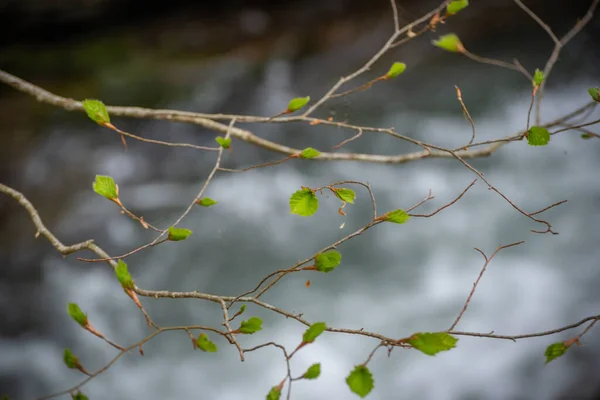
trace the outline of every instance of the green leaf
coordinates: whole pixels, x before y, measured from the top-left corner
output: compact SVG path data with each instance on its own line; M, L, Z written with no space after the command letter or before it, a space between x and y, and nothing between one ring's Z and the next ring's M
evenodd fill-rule
M410 218L410 214L409 216L405 211L401 209L399 209L389 212L385 215L385 221L399 224L403 224L407 222Z
M260 318L256 317L252 317L246 321L242 321L239 330L241 333L248 334L252 334L261 330L262 328L262 321Z
M411 337L407 342L415 348L428 355L434 356L436 354L442 351L446 351L454 348L456 343L459 340L444 332L438 332L436 333L417 333L411 336Z
M65 347L63 358L64 362L68 368L73 369L78 368L78 366L79 362L77 357L72 353L70 349L66 348Z
M128 271L128 267L126 263L119 259L117 266L115 270L116 275L123 288L128 289L132 289L134 284L133 280L131 276Z
M183 228L177 228L172 226L168 228L168 240L173 241L181 241L186 239L193 233L191 230Z
M215 137L216 142L222 147L226 149L228 149L230 146L231 142L231 138L226 138L219 136L216 139Z
M206 352L217 352L217 348L216 344L209 340L207 334L203 333L201 333L198 338L196 343L198 348L203 351Z
M85 99L82 103L83 107L90 119L97 123L101 125L105 124L110 123L110 118L107 110L105 106L102 101L93 99Z
M370 372L366 366L362 365L355 366L355 368L346 379L346 381L351 391L353 392L362 398L366 396L370 393L374 386L374 381L372 376Z
M337 197L341 200L348 203L353 204L354 204L354 200L356 196L355 192L353 190L345 188L334 188L334 192Z
M240 307L239 314L243 314L245 312L246 308L246 304L244 304Z
M436 46L442 49L452 52L464 52L464 47L461 42L457 35L453 34L446 34L448 35L441 36L438 40L434 40L432 43Z
M76 303L69 303L68 306L67 310L72 319L82 326L86 325L88 320L86 315L80 308Z
M321 368L321 363L317 363L310 366L303 376L304 379L316 379L320 376Z
M281 388L277 386L273 386L267 395L266 400L279 400L281 395Z
M309 188L305 188L297 191L291 196L289 201L290 209L291 214L296 214L302 216L311 216L317 211L318 207L318 199L314 193Z
M72 400L88 400L88 397L82 393L80 392L75 393L77 394L72 394Z
M581 134L581 138L585 140L591 139L592 137L592 135L588 134Z
M588 92L593 99L594 100L598 102L600 102L600 88L598 87L594 87L596 88L590 88L589 87Z
M331 250L324 253L319 253L315 258L315 265L318 271L326 273L333 271L341 262L341 254L335 250Z
M93 190L100 195L105 197L110 200L118 198L117 189L116 185L112 177L108 176L96 175L95 182L93 182Z
M209 207L218 203L218 202L212 199L212 198L207 197L199 200L197 202L198 205L206 207Z
M547 129L540 127L534 126L529 129L526 135L528 140L529 145L534 146L544 146L548 144L550 140L550 135Z
M321 154L320 153L319 151L313 148L310 147L306 148L301 152L300 156L307 159L316 157Z
M547 347L545 352L546 360L546 364L560 357L566 353L568 349L568 345L567 347L563 342L558 342L552 344Z
M446 11L447 9L447 14L452 15L456 14L457 13L468 6L469 4L468 0L457 0L450 2L447 6Z
M307 329L303 335L303 342L306 343L311 343L315 341L317 337L321 335L325 330L327 328L325 323L323 322L318 322L313 324Z
M391 79L396 77L404 72L406 68L406 64L404 63L398 62L394 62L393 64L385 76L387 79Z
M534 87L536 86L540 86L543 81L544 81L545 77L545 76L544 72L538 69L536 69L534 75L533 80L532 82Z
M307 97L300 97L292 99L288 104L286 112L290 113L293 112L297 111L305 106L310 100L310 96L305 96Z

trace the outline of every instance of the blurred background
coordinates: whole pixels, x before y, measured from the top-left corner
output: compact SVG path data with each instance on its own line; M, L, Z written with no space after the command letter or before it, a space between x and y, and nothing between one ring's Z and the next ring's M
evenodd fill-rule
M368 330L399 338L420 331L447 330L463 304L484 260L472 248L491 254L498 245L524 240L526 244L503 251L493 260L457 329L513 335L556 328L600 312L598 227L600 140L582 140L578 131L554 135L549 146L534 148L521 141L504 147L491 157L472 161L495 186L521 207L530 212L567 198L568 202L543 214L560 236L531 234L529 229L540 229L480 182L457 203L431 219L414 219L405 225L382 224L340 247L342 265L332 274L301 273L287 277L262 298L267 302L332 326ZM0 0L0 68L60 95L76 99L99 98L107 104L269 116L280 112L292 97L309 95L316 100L340 77L362 66L392 34L392 14L387 0L223 1L219 2L107 0ZM305 218L289 214L288 197L302 185L316 187L349 178L371 182L380 211L411 207L431 190L436 197L421 208L428 213L456 197L476 176L457 162L449 159L427 159L403 165L374 165L352 162L290 162L241 174L218 173L205 194L219 201L215 207L195 209L181 226L194 230L192 238L145 251L126 259L140 288L236 295L255 286L268 273L291 265L366 224L372 216L368 194L357 187L357 203L346 207L347 217L337 215L338 200L325 194L316 217ZM71 113L42 103L5 85L0 85L0 181L27 195L48 227L67 245L92 238L111 255L122 254L155 238L91 189L96 173L114 177L125 206L160 228L169 226L192 200L215 162L215 154L130 141L126 153L117 135L92 123L83 113ZM402 77L326 104L316 115L364 125L395 128L402 134L452 148L466 143L472 134L456 99L454 84L459 86L476 126L478 141L498 138L524 130L532 85L517 72L480 64L433 47L430 42L445 33L456 32L472 53L508 61L517 58L530 72L543 66L554 45L545 32L512 1L478 1L437 29L385 55L356 85L385 73L394 60L409 65ZM0 195L0 392L12 399L30 399L74 386L83 376L63 366L62 350L69 346L88 370L97 370L115 356L115 350L77 326L66 314L66 303L78 302L95 328L122 345L134 344L148 333L146 323L106 265L80 263L74 254L64 259L44 238L34 239L35 229L25 211L11 198ZM431 357L410 350L379 351L369 365L376 382L369 399L600 399L600 337L596 327L562 358L544 366L544 350L549 344L576 336L583 327L558 335L515 342L461 337L456 349ZM92 399L260 399L286 375L280 351L270 347L249 354L242 364L235 348L211 334L220 351L216 354L194 352L186 333L162 333L145 345L145 357L132 352L82 389ZM353 399L344 379L355 365L363 362L378 341L366 338L327 333L292 358L292 376L301 375L311 363L322 362L321 378L293 384L293 399ZM588 87L599 85L599 15L564 49L549 81L541 115L546 122L589 102ZM238 124L261 137L299 148L311 146L326 152L355 132L304 124ZM141 299L159 325L221 324L218 306L194 300ZM217 134L193 125L113 117L116 127L147 138L212 146ZM245 315L264 318L263 331L240 339L245 348L271 341L295 348L305 328L298 323L249 305ZM525 2L562 37L586 11L590 0L530 1ZM385 154L399 154L419 149L383 135L367 134L337 151ZM238 169L283 157L235 140L223 166ZM400 22L409 23L436 6L437 2L400 0Z

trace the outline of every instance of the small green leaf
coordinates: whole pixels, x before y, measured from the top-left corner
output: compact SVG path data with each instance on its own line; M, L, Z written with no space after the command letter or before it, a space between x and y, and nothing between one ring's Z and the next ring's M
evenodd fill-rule
M252 334L261 330L262 328L262 321L260 318L256 317L252 317L246 321L242 321L239 330L241 333L248 334Z
M590 88L589 87L588 92L593 99L594 100L598 102L600 102L600 88L598 87L593 87L595 88Z
M240 307L239 314L243 314L245 312L246 308L246 304L244 304Z
M546 360L546 364L560 357L566 353L568 349L568 345L567 347L563 342L558 342L552 344L547 347L545 352Z
M132 289L134 284L133 280L131 276L128 271L128 267L126 263L119 259L117 266L115 270L116 275L123 288L128 289Z
M110 200L118 198L117 189L116 185L112 177L108 176L96 175L95 182L93 182L93 190L100 195L105 197Z
M64 362L68 368L73 369L78 368L79 362L77 357L72 353L70 349L66 348L65 347L63 358Z
M346 381L351 391L358 395L362 398L367 396L372 390L374 386L374 381L372 376L370 372L366 366L362 365L355 366L355 368L346 379Z
M411 336L411 337L407 342L415 348L428 355L434 356L436 354L442 351L446 351L454 348L456 343L459 340L444 332L438 332L436 333L417 333Z
M217 348L216 344L209 340L207 334L203 333L201 333L198 338L196 343L198 348L203 351L206 352L217 352Z
M307 329L303 335L303 342L306 343L311 343L315 341L317 337L321 335L325 330L327 328L325 323L323 322L318 322L313 324Z
M168 228L168 240L173 241L181 241L186 239L193 233L191 230L183 228L177 228L172 226Z
M102 125L110 123L110 118L107 110L105 106L102 101L97 100L93 99L85 99L82 103L83 107L90 119L99 124Z
M536 86L540 86L544 80L545 79L545 75L544 72L538 69L536 69L534 75L532 83L534 87Z
M304 379L316 379L320 376L321 368L321 363L317 363L310 366L303 376Z
M447 6L446 11L447 9L447 14L452 15L456 14L457 13L468 6L469 4L468 0L454 0L456 1L451 1Z
M585 140L591 139L592 137L592 135L588 134L581 134L581 138Z
M320 153L319 151L313 148L310 147L306 148L301 152L300 156L307 159L316 157L321 154Z
M72 319L82 326L86 325L88 320L86 315L80 308L76 303L69 303L68 306L67 310Z
M404 72L406 68L406 64L404 63L398 62L394 62L393 64L385 76L387 79L391 79L396 77Z
M281 395L281 388L277 386L273 386L267 395L266 398L266 400L279 400Z
M310 96L305 96L307 97L300 97L292 99L288 104L286 112L290 113L293 112L297 111L305 106L310 100Z
M88 400L88 397L82 393L80 392L76 392L78 393L72 394L72 400Z
M341 262L341 254L335 250L331 250L326 252L318 254L315 258L315 265L318 271L326 273L333 271Z
M335 188L334 191L335 195L341 200L348 203L353 204L354 204L354 200L356 196L355 192L353 190L345 188Z
M309 188L305 188L297 191L291 196L289 201L290 209L291 214L296 214L302 216L311 216L317 211L318 207L318 199L314 193Z
M226 149L228 149L230 146L231 142L231 138L226 138L219 136L216 139L215 137L216 142L222 147Z
M434 45L442 49L452 52L464 52L464 47L461 42L457 35L453 34L448 34L440 37L439 39L432 42Z
M410 218L410 214L409 216L405 211L401 209L399 209L389 212L385 215L385 221L399 224L403 224L407 222Z
M218 202L212 199L212 198L207 197L199 200L197 202L198 205L206 207L209 207L218 203Z
M526 135L528 140L529 145L534 146L544 146L548 144L550 140L550 135L547 129L540 127L534 126L529 129Z

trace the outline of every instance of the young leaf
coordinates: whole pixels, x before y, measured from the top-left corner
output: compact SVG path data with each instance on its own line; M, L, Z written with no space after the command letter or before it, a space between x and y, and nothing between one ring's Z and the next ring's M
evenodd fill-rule
M216 139L215 137L216 142L222 147L226 149L228 149L230 146L231 142L231 138L226 138L219 136Z
M95 182L93 182L93 190L100 195L105 197L110 200L118 198L117 190L116 185L113 179L109 176L96 175Z
M318 271L326 273L333 271L341 262L341 254L335 250L331 250L324 253L319 253L315 258L315 265Z
M323 322L318 322L313 324L307 329L303 335L303 342L306 343L311 343L315 341L317 337L321 335L325 330L327 325Z
M203 333L201 333L198 338L196 343L198 348L203 351L206 352L217 352L217 346L213 342L209 340L207 334Z
M119 259L115 272L118 279L124 289L132 289L134 284L133 280L131 276L128 271L128 267L126 263Z
M314 193L310 189L306 188L297 191L291 196L289 201L290 209L291 214L296 214L302 216L311 216L317 211L318 207L318 199Z
M394 62L393 64L385 76L387 79L391 79L396 77L404 72L406 68L406 64L404 63L398 62Z
M585 140L591 139L592 137L592 135L588 134L581 134L580 137Z
M351 391L355 393L362 398L366 396L370 393L374 386L374 381L372 376L370 372L366 366L362 365L355 366L355 368L346 379L346 381Z
M239 314L243 314L245 312L246 308L246 304L244 304L240 307Z
M410 217L405 211L401 209L398 209L387 213L385 217L385 221L400 224L406 223L410 218Z
M454 0L456 1L451 1L447 6L446 10L448 15L453 15L457 13L468 6L469 4L468 0Z
M80 392L76 392L78 393L72 394L72 400L88 400L88 397L82 393Z
M316 157L320 154L320 152L313 148L309 147L303 150L300 155L301 158L304 158L308 159Z
M454 348L456 343L459 340L444 332L438 332L436 333L417 333L411 336L408 342L410 345L428 355L434 356L436 354L442 351L446 351Z
M206 207L209 207L218 203L218 202L212 199L212 198L207 197L199 200L197 202L198 205Z
M72 319L82 326L86 325L88 320L86 315L80 308L76 303L69 303L68 306L67 310Z
M66 348L65 347L63 358L64 362L68 368L73 369L78 368L78 366L79 362L77 357L72 353L70 349Z
M173 241L181 241L186 239L193 233L191 230L183 228L177 228L172 226L168 228L168 240Z
M533 80L532 82L534 87L536 86L540 86L544 79L545 79L545 75L544 72L538 69L536 69L534 75Z
M354 200L356 196L355 192L353 190L345 188L334 188L334 192L337 197L341 200L348 203L353 204L354 204Z
M534 146L544 146L548 144L550 140L550 135L547 129L540 127L534 126L529 129L526 135L528 140L529 145Z
M110 118L107 110L105 106L102 101L97 100L93 99L85 99L82 103L83 107L90 119L99 124L102 125L110 123Z
M261 330L262 328L262 321L260 318L256 317L252 317L246 321L242 321L239 330L241 333L248 334L252 334Z
M441 36L438 40L434 40L432 43L436 46L442 49L452 52L464 52L464 47L461 42L457 35L453 34L446 34L448 35Z
M563 342L558 342L552 344L547 347L545 352L546 360L546 364L560 357L565 354L568 349L568 345L567 347Z
M598 102L600 102L600 88L596 87L594 88L590 88L589 87L588 92L593 99L594 100Z
M292 99L288 104L286 112L289 113L297 111L305 106L310 100L310 96L305 96L307 97L300 97Z
M303 376L304 379L316 379L320 376L321 368L321 363L317 363L310 366Z
M281 388L277 386L273 386L267 395L266 398L266 400L279 400L281 395Z

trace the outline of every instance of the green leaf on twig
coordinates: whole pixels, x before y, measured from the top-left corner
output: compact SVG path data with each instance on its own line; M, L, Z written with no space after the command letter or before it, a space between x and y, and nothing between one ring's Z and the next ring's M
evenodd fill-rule
M550 140L550 135L547 129L540 127L534 126L529 129L526 135L529 145L534 146L544 146L548 144Z
M536 69L534 75L532 83L534 87L536 86L540 86L544 80L545 79L545 75L544 72L538 69Z
M305 96L307 97L298 97L291 100L288 104L287 108L286 113L291 113L299 110L305 106L310 100L310 96Z
M83 107L90 119L97 123L101 125L110 124L110 118L107 110L105 106L102 101L93 99L85 99L82 103Z
M134 284L133 280L131 276L128 271L128 267L126 263L119 259L115 272L118 279L124 289L132 289Z
M315 266L318 271L326 273L333 271L341 262L341 254L335 250L331 250L326 252L318 254L315 258Z
M442 351L446 351L454 348L456 343L459 340L444 332L438 332L436 333L417 333L411 336L407 342L415 348L428 355L433 356Z
M216 139L215 137L216 142L222 147L226 149L228 149L230 146L231 142L231 138L226 138L219 136Z
M334 192L337 197L341 200L348 203L353 204L354 204L354 200L356 196L355 192L353 190L345 188L333 188Z
M172 226L168 228L168 240L173 241L181 241L186 239L193 233L191 230L183 228L178 228Z
M81 392L76 392L78 393L72 394L72 400L88 400L88 397L86 395Z
M457 35L453 34L446 34L448 35L441 36L438 40L434 40L432 43L436 46L442 49L452 52L464 52L465 49Z
M198 205L206 207L209 207L218 203L218 202L212 199L212 198L207 197L199 200L197 202Z
M84 326L86 325L88 321L87 316L80 308L76 303L69 303L68 306L67 310L72 319L76 321L79 325Z
M79 364L78 358L72 353L70 349L66 348L65 347L63 358L65 364L68 368L73 369L78 368Z
M309 148L305 148L300 154L300 157L308 159L316 157L321 154L320 153L320 152L314 148L308 147Z
M346 381L351 391L355 393L362 398L368 395L372 390L374 386L374 381L372 375L366 366L362 365L357 365L354 369L346 379Z
M468 0L454 0L456 1L452 1L447 5L446 9L448 15L453 15L457 13L467 7L468 7L469 3Z
M216 344L209 340L207 334L205 333L201 333L198 338L196 343L198 348L203 351L206 352L217 352L217 348Z
M273 386L267 395L266 398L266 400L279 400L281 395L281 388L277 386Z
M567 351L569 347L564 344L564 342L559 342L551 344L547 347L545 352L546 360L546 364L564 355Z
M600 102L600 88L596 87L592 88L590 88L589 87L588 92L593 99L594 100L598 102Z
M112 177L100 175L96 175L95 181L93 183L93 190L100 195L105 197L110 200L117 199L118 197L117 187Z
M242 321L239 330L241 333L248 334L252 334L261 330L262 328L262 321L260 318L256 317L252 317L246 321Z
M404 63L398 62L394 62L389 70L386 75L385 74L386 79L391 79L396 77L404 72L406 68L406 64Z
M399 224L403 224L407 222L410 218L410 214L409 216L405 211L401 209L399 209L389 212L385 215L385 221Z
M321 368L321 363L317 363L310 366L303 376L304 379L308 379L313 380L311 379L316 379L320 376Z
M323 322L318 322L313 324L307 329L303 335L303 342L306 343L311 343L315 341L317 337L321 335L326 329L327 328L325 323Z
M317 211L318 207L318 199L311 189L307 188L302 189L297 191L291 196L289 201L290 209L291 214L296 214L302 216L311 216Z

